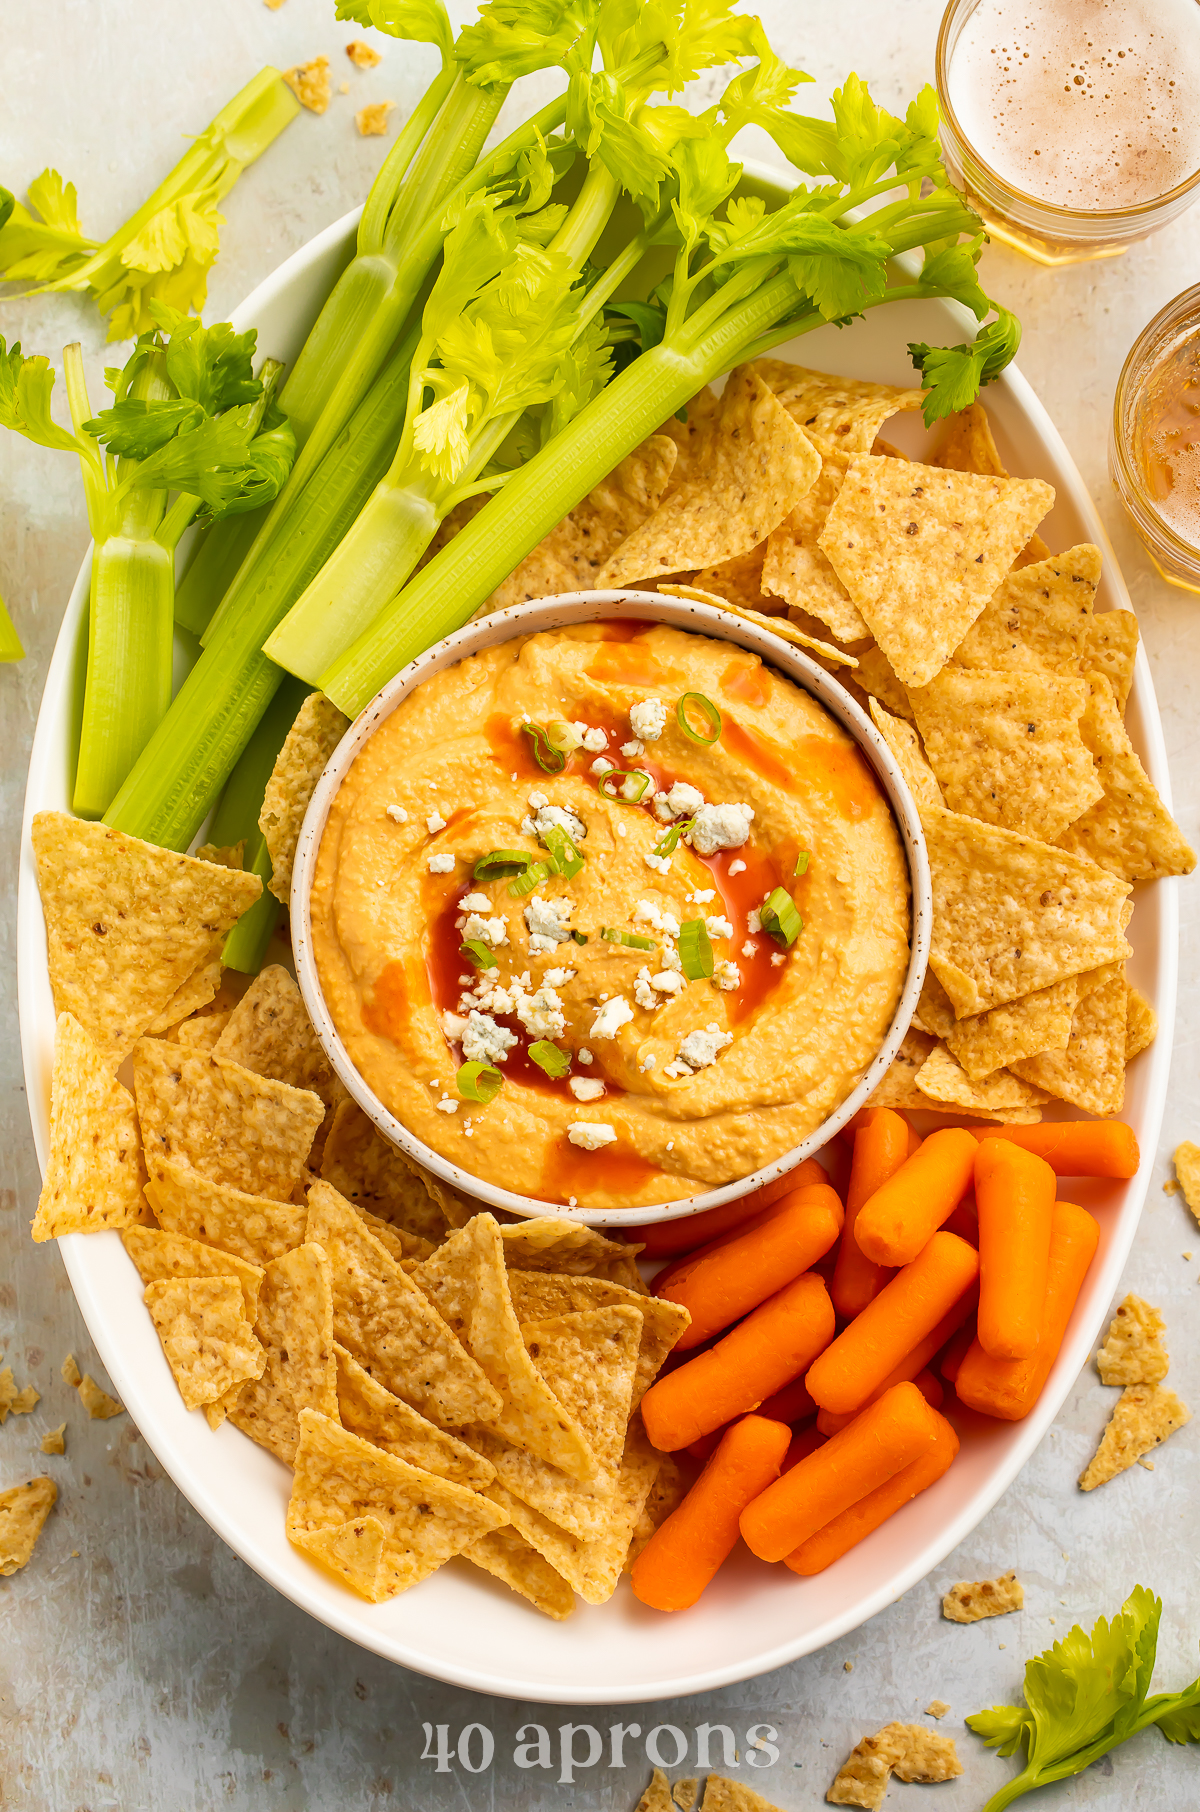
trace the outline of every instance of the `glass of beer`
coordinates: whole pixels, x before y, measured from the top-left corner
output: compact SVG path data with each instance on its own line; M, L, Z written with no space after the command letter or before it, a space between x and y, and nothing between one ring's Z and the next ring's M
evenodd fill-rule
M942 19L937 49L937 86L942 110L942 152L952 179L968 196L992 234L1048 265L1113 256L1174 218L1197 198L1200 170L1200 0L951 0Z
M1109 459L1112 480L1159 573L1171 583L1200 593L1200 284L1177 297L1150 322L1131 349L1117 385L1110 438Z

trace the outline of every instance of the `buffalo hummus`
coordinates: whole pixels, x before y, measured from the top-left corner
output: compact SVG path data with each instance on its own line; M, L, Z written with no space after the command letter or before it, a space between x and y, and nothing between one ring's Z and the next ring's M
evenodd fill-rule
M485 651L426 681L371 735L335 797L319 854L312 900L313 945L325 998L350 1057L380 1100L428 1147L501 1187L552 1202L605 1208L675 1199L743 1177L795 1147L849 1094L877 1052L896 1008L909 961L909 878L899 835L878 782L849 737L812 697L733 645L666 627L612 622L534 634Z

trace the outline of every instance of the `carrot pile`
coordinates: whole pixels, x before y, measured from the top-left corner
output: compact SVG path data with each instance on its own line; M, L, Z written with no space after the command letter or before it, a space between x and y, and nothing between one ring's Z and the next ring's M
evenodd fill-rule
M646 1605L670 1611L694 1605L740 1539L758 1557L807 1576L827 1568L945 1473L959 1450L959 1437L943 1410L960 1407L1009 1422L1027 1416L1045 1387L1098 1243L1100 1228L1089 1212L1057 1197L1062 1176L1128 1178L1138 1170L1138 1144L1129 1126L1108 1122L941 1128L922 1140L897 1111L868 1108L849 1123L837 1163L826 1168L813 1159L755 1196L699 1216L637 1231L648 1256L669 1261L652 1286L656 1294L688 1307L693 1322L676 1348L684 1361L658 1377L640 1406L651 1442L662 1451L687 1453L704 1467L682 1503L651 1537L632 1569L633 1590Z

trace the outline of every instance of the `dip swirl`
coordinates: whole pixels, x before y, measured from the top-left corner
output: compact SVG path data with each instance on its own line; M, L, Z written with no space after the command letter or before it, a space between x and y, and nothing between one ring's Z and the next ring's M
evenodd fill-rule
M881 787L850 738L811 696L732 644L658 625L596 623L529 635L471 657L421 685L367 741L334 798L317 861L311 907L313 947L324 997L351 1059L379 1099L428 1147L499 1186L545 1201L605 1209L673 1200L744 1177L797 1146L854 1088L882 1043L901 993L909 956L909 881L901 841ZM512 875L475 879L474 865L495 850L550 867L548 879L514 897ZM789 946L760 927L759 910L777 887L789 894L804 924ZM721 734L709 743L687 733L676 707L690 691L720 712ZM461 1097L455 1076L467 1061L489 1063L504 1080L487 1105ZM576 873L552 872L557 829L584 859ZM553 1077L535 1060L549 1043L571 1060L568 1074ZM577 744L554 773L559 757L527 724ZM706 938L712 949L712 977L693 975ZM686 721L706 739L714 726L693 705ZM656 855L672 825L688 825L669 855ZM605 764L650 780L608 781L601 791Z

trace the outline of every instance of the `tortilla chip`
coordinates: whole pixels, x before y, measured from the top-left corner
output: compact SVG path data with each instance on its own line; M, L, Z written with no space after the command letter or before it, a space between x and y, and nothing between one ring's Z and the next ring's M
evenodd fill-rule
M931 1102L916 1089L915 1078L936 1045L936 1039L919 1031L909 1029L895 1058L866 1105L873 1107L888 1107L896 1111L912 1111L932 1106Z
M866 1808L868 1812L877 1812L883 1805L891 1770L879 1755L865 1752L865 1746L874 1739L863 1739L840 1769L825 1797L828 1803Z
M545 1614L556 1620L564 1620L575 1609L575 1596L571 1588L548 1562L510 1525L492 1531L462 1551L463 1558L499 1579Z
M937 1045L931 1052L917 1073L915 1080L918 1090L937 1104L944 1104L941 1110L967 1108L999 1114L1042 1106L1047 1096L1006 1069L999 1069L978 1080L972 1080L945 1046Z
M381 1602L411 1587L506 1520L489 1500L387 1453L342 1428L336 1420L307 1407L300 1412L300 1437L295 1456L295 1478L287 1513L286 1532L290 1542L328 1564L328 1534L356 1521L374 1522L383 1532L374 1579L367 1566L347 1568L344 1582L374 1602ZM347 1537L333 1551L344 1562Z
M40 1242L74 1232L93 1232L137 1224L144 1206L141 1138L133 1098L113 1075L85 1030L69 1012L57 1019L51 1092L50 1147L45 1177L31 1229L33 1240Z
M890 1723L873 1736L862 1739L840 1771L825 1798L829 1803L875 1809L882 1806L891 1772L904 1781L936 1782L955 1778L963 1773L953 1740L921 1726Z
M881 650L872 641L858 655L858 667L855 678L860 687L871 697L877 700L886 710L910 724L916 723L907 688L900 682Z
M1109 681L1102 674L1088 674L1089 700L1079 728L1094 759L1103 794L1097 803L1057 838L1059 846L1090 857L1103 867L1131 882L1193 872L1197 860L1144 770L1124 728Z
M1054 489L1040 481L987 478L869 456L855 458L819 539L821 546L902 683L923 686L936 676L994 592L1036 524L1053 503Z
M557 1274L587 1275L608 1260L618 1258L627 1251L623 1243L608 1238L599 1231L572 1221L551 1216L519 1220L501 1228L503 1256L509 1269L521 1271L545 1271Z
M1157 1016L1151 1004L1137 988L1128 986L1126 1005L1126 1043L1125 1054L1126 1064L1152 1044L1157 1034L1158 1024Z
M144 1284L149 1285L160 1281L195 1278L236 1277L241 1288L246 1319L252 1326L256 1318L265 1272L263 1268L225 1251L220 1251L179 1233L138 1227L127 1229L122 1236L124 1245Z
M490 1486L488 1495L505 1510L516 1529L590 1605L605 1603L614 1593L633 1532L663 1457L651 1447L639 1423L631 1423L606 1528L600 1536L587 1542L564 1531L498 1484Z
M967 1624L1017 1611L1024 1607L1024 1589L1013 1570L990 1580L957 1583L942 1598L942 1617L957 1623Z
M440 1427L492 1422L500 1413L501 1399L481 1369L414 1282L366 1228L353 1207L325 1182L317 1182L309 1189L307 1235L327 1252L332 1269L333 1325L337 1340L388 1390Z
M693 1812L699 1796L699 1779L689 1777L674 1783L672 1790L672 1799L681 1812Z
M982 1082L985 1077L1018 1061L1048 1051L1066 1051L1079 992L1079 978L1072 976L980 1015L954 1020L951 1008L948 1028L938 1034L972 1082ZM944 999L944 992L934 977L933 982Z
M669 1784L664 1774L660 1768L655 1767L649 1784L638 1803L635 1812L673 1812L673 1805Z
M256 1073L317 1094L329 1109L346 1094L317 1038L296 982L281 965L269 965L259 973L238 1003L212 1051L216 1057L230 1060Z
M929 464L941 469L1001 477L1009 475L999 456L986 410L977 401L945 419L943 436Z
M1080 544L1062 554L1008 573L951 656L949 664L956 668L1049 673L1081 678L1093 620L1094 601L1101 574L1102 554L1094 544Z
M342 1523L305 1533L294 1541L307 1556L353 1591L373 1602L386 1595L381 1589L381 1573L386 1531L379 1518L368 1515L353 1518Z
M916 730L882 708L873 697L870 702L870 715L897 762L922 819L927 811L940 811L943 807L941 790L922 748Z
M870 635L869 627L821 547L820 538L843 485L846 469L844 457L825 457L812 487L768 537L761 582L764 589L825 623L839 641L852 642Z
M304 1205L251 1194L213 1180L184 1163L165 1157L152 1157L147 1193L161 1228L233 1254L255 1266L263 1266L303 1243L307 1210Z
M261 1377L267 1358L246 1317L241 1282L235 1275L202 1277L178 1277L151 1283L143 1296L186 1408L190 1411L217 1398L247 1379Z
M1102 1384L1122 1387L1137 1384L1154 1385L1161 1382L1169 1370L1169 1356L1162 1339L1167 1326L1160 1311L1135 1294L1129 1292L1117 1308L1104 1342L1097 1354L1097 1364Z
M11 1576L28 1564L39 1536L58 1495L57 1487L50 1478L39 1476L22 1485L0 1492L0 1576Z
M779 1812L778 1808L754 1790L743 1784L715 1774L709 1774L706 1780L702 1812Z
M676 465L678 450L676 441L665 432L652 435L629 455L526 556L483 606L483 615L544 596L595 588L599 571L624 540L652 516L667 488Z
M269 889L285 905L289 902L292 869L304 816L319 778L349 726L349 719L320 692L312 692L305 698L282 746L267 783L258 822L273 866Z
M369 1232L382 1244L397 1264L404 1265L410 1261L419 1262L429 1256L435 1249L434 1244L380 1218L358 1204L352 1203L350 1205Z
M764 540L742 554L699 570L694 574L693 583L703 591L742 608L765 612L774 604L777 610L784 608L783 600L771 598L763 582L763 569L768 543Z
M670 491L647 521L631 533L604 565L594 582L598 588L621 587L684 570L695 570L734 558L764 540L812 486L821 468L818 452L750 366L741 366L729 376L703 450L696 459L701 470Z
M678 1304L600 1278L511 1271L508 1280L513 1307L520 1323L535 1322L588 1310L624 1306L636 1309L642 1316L642 1332L631 1395L631 1412L635 1410L691 1319L687 1310Z
M140 1039L134 1057L135 1100L149 1163L164 1157L186 1163L214 1181L284 1202L291 1196L325 1109L317 1095L261 1076L237 1064L160 1040Z
M1123 718L1132 684L1139 638L1138 620L1132 612L1112 609L1096 615L1088 626L1086 641L1082 653L1082 670L1104 673L1111 684L1118 708Z
M244 866L245 847L246 841L243 837L234 845L220 846L205 843L194 852L196 859L203 860L235 870L242 870Z
M1030 1084L1097 1116L1116 1113L1123 1106L1124 1090L1127 988L1119 965L1108 965L1102 982L1080 999L1073 1016L1071 1033L1066 1051L1051 1051L1013 1063L1014 1072Z
M1174 1155L1174 1168L1187 1205L1200 1223L1200 1146L1190 1141L1184 1141L1176 1149Z
M933 886L934 918L930 962L959 1016L975 1015L1046 987L1068 975L1126 959L1131 953L1123 934L1122 913L1129 886L1087 859L948 811L935 808L922 813Z
M1096 1453L1079 1479L1080 1489L1089 1491L1110 1480L1133 1465L1191 1419L1191 1413L1174 1392L1157 1385L1139 1384L1125 1387L1106 1427Z
M513 1304L499 1226L490 1214L479 1214L457 1232L412 1274L415 1281L479 1365L501 1398L500 1412L472 1419L491 1423L491 1433L583 1481L595 1479L600 1466L580 1425L547 1384L526 1350Z
M211 1003L220 989L223 971L220 956L215 956L200 965L175 993L162 1011L146 1027L147 1035L159 1035L185 1021Z
M483 1490L495 1476L494 1468L466 1444L436 1427L408 1404L384 1388L345 1348L335 1341L338 1401L342 1425L356 1434L413 1465L472 1490Z
M47 931L48 959L56 1013L70 1012L94 1041L104 1061L113 1071L196 971L219 956L227 933L262 891L258 878L177 854L61 812L41 812L33 819L32 840Z
M924 747L949 809L1051 843L1102 797L1104 790L1079 727L1089 696L1084 682L1056 675L975 671L947 668L927 686L910 690L909 697Z
M636 1256L643 1248L639 1245L635 1245L624 1253L595 1268L591 1275L598 1279L616 1284L641 1296L649 1296L651 1292L649 1286L639 1273Z
M658 583L658 593L708 604L742 618L776 635L783 641L820 654L825 660L852 668L857 666L857 658L845 653L832 644L811 636L798 629L785 617L767 615L760 611L736 603L692 585Z
M925 392L919 387L904 388L821 372L778 360L762 358L753 367L823 455L840 454L845 457L869 452L884 422L897 413L919 410Z
M199 1014L180 1023L173 1031L174 1041L192 1049L211 1051L221 1035L231 1015L228 1011L208 1014Z
M664 1455L663 1461L634 1529L622 1571L628 1572L652 1536L682 1502L689 1488L678 1465L672 1455Z
M44 1453L50 1455L62 1455L65 1451L65 1433L66 1423L62 1422L57 1428L47 1431L43 1436L40 1443L40 1450Z
M322 114L327 110L331 96L328 59L322 54L307 62L294 66L283 72L283 79L304 107L317 114Z
M10 1412L14 1414L23 1414L30 1413L40 1399L40 1394L30 1385L18 1392L11 1367L4 1367L0 1374L0 1426L4 1425Z
M321 1159L321 1177L348 1201L397 1227L437 1244L446 1236L446 1217L419 1175L399 1150L382 1137L357 1103L346 1099L338 1105L327 1135Z
M982 1022L987 1016L956 1021L952 1004L932 969L927 969L913 1024L919 1030L946 1041L956 1025L974 1025Z
M298 1417L306 1407L336 1419L338 1412L337 1378L333 1342L333 1306L329 1258L319 1245L307 1242L265 1267L253 1331L267 1355L262 1376L238 1387L223 1403L232 1424L288 1464L293 1464L300 1431Z
M88 1412L89 1418L95 1420L107 1420L124 1413L124 1408L120 1403L101 1388L90 1374L84 1373L79 1380L76 1389L81 1402Z

